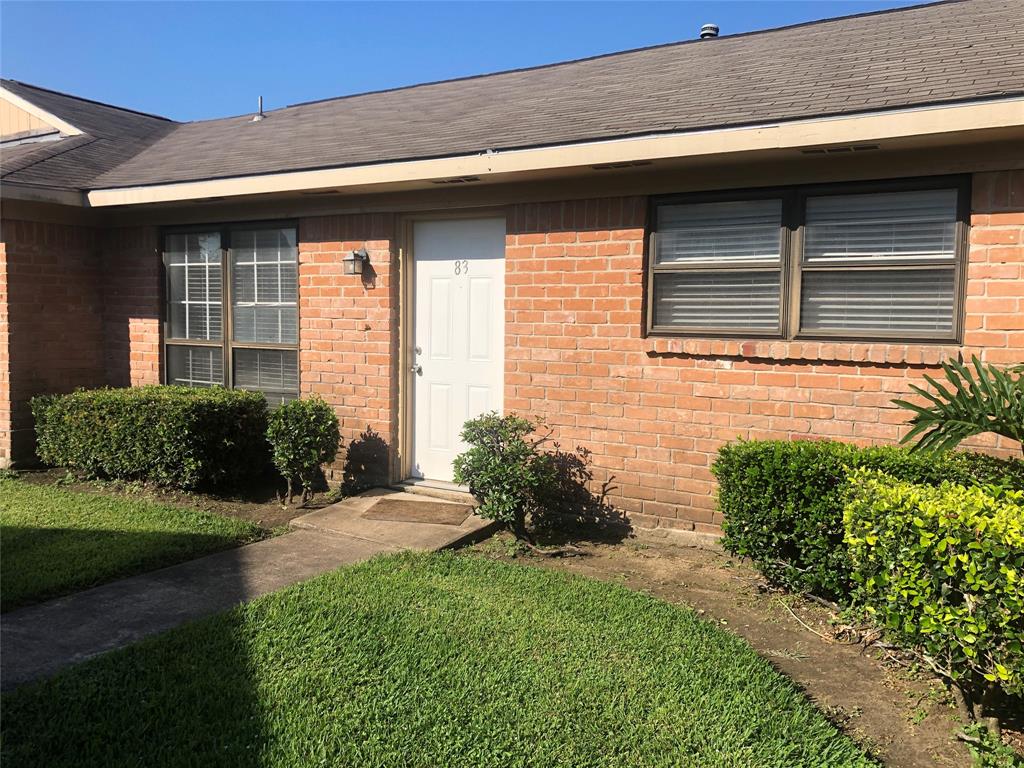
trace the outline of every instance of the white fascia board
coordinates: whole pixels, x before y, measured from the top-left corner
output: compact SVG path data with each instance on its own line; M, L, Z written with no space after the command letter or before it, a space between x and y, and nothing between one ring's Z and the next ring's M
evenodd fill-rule
M74 136L84 134L81 130L67 122L18 95L0 85L0 97L22 110L51 126L65 136Z
M600 164L643 161L874 142L1024 126L1024 97L811 119L742 127L664 134L527 149L487 152L448 158L396 162L153 185L94 189L86 194L91 207L140 204L326 189L339 189L426 181L463 176L490 176L587 167Z

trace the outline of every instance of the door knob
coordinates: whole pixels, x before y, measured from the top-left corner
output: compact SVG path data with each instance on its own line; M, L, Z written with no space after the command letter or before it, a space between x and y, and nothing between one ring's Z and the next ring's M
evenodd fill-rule
M411 372L417 375L422 375L422 366L418 364L413 364L410 368Z

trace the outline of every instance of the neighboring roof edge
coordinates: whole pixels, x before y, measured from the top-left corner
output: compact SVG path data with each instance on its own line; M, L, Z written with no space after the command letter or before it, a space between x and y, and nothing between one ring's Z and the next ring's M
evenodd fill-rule
M73 207L86 207L87 203L86 195L83 191L48 187L17 182L12 182L0 180L0 196L4 201L12 200L47 203Z
M602 139L592 141L434 158L420 158L364 164L118 187L92 188L85 193L89 207L142 204L299 191L425 181L461 176L500 177L504 175L613 163L791 149L944 134L1024 127L1024 93L994 98L920 106L719 128Z
M10 82L22 87L78 101L143 117L151 118L172 123L179 122L165 116L134 109L93 99L22 81L12 78L0 78L0 91L11 93L3 86L3 82ZM959 2L963 0L946 0Z
M335 96L295 103L264 111L268 114L297 107L341 101L366 96L410 90L425 87L490 78L508 74L536 71L642 52L695 44L709 45L726 40L733 40L794 29L854 19L909 11L930 6L951 5L965 2L968 0L935 0L931 2L926 1L910 5L798 22L791 24L724 35L709 39L695 38L661 43L541 64L468 75ZM194 121L198 123L234 119L248 113L238 115Z
M11 91L0 81L0 97L7 101L14 106L26 112L51 126L65 136L83 135L83 131L59 117L43 109L27 99ZM26 86L34 88L36 86Z

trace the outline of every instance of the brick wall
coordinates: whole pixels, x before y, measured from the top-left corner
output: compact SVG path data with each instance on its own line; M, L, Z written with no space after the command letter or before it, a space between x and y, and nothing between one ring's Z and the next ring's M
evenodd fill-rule
M334 467L334 477L358 484L387 483L398 437L398 395L392 366L398 358L398 288L395 237L395 216L382 214L316 217L301 219L299 228L300 386L303 395L317 393L334 406L339 417L345 448ZM366 247L371 259L361 276L344 276L342 261L350 252Z
M65 392L81 386L99 386L105 383L103 347L101 260L98 233L91 227L12 220L3 220L1 238L4 244L3 255L6 275L7 377L0 387L8 416L0 416L0 445L7 461L25 459L31 456L33 440L29 399L38 393Z
M1024 360L1024 171L977 174L974 186L965 347L654 338L641 338L645 198L640 197L515 206L509 213L507 245L506 410L544 417L565 445L581 445L593 451L596 483L611 481L613 503L630 513L634 525L713 532L720 524L709 466L718 448L729 440L831 438L867 443L896 441L905 430L906 413L889 403L948 355L977 353L999 363ZM1017 446L981 437L971 445L1020 455Z
M11 465L11 424L9 330L6 245L0 236L0 468L5 468Z
M104 233L102 245L104 357L106 383L112 386L135 386L161 383L161 335L161 281L159 232L156 227L113 228Z
M613 502L644 527L715 530L721 521L715 510L710 463L721 444L737 438L834 438L864 442L892 442L904 432L905 413L889 403L947 356L974 352L1001 364L1024 359L1024 170L975 175L964 347L916 345L642 338L645 197L517 205L508 209L506 320L506 410L545 417L565 446L583 446L594 452L595 485L611 480ZM86 227L4 222L0 269L0 462L11 456L11 434L31 435L26 401L32 394L81 386L141 384L159 382L160 336L159 242L156 228L128 228L97 234ZM336 408L349 452L340 457L333 476L384 483L398 443L398 321L397 216L388 214L306 217L299 222L301 393L319 393ZM362 246L370 251L370 270L362 276L343 276L343 258ZM1006 453L1019 449L983 437L971 445Z
M1024 170L1006 172L974 174L967 292L965 345L983 350L987 359L1001 363L1024 363Z

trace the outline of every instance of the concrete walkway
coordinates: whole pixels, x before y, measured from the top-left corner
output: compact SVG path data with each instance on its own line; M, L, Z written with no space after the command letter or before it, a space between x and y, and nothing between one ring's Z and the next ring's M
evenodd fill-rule
M63 668L196 619L207 616L322 573L384 553L412 550L434 551L485 538L494 530L489 522L471 515L460 525L363 519L362 515L382 498L410 500L428 504L453 502L395 491L375 490L292 520L294 532L104 585L49 602L6 613L0 620L0 688L7 690L32 680L48 677Z

